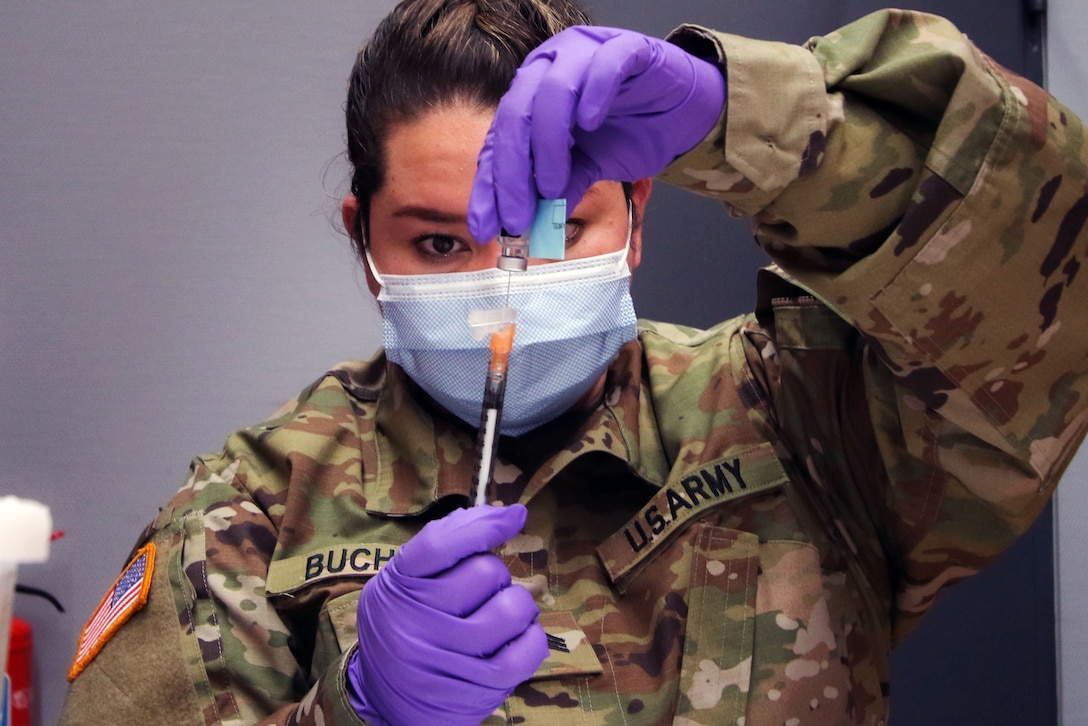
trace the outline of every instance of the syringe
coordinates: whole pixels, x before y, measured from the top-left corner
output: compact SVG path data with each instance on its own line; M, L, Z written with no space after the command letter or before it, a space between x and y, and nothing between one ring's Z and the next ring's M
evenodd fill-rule
M487 504L492 484L506 383L508 361L517 324L512 323L504 328L491 334L489 346L491 353L488 371L486 377L477 443L477 458L475 476L474 506Z
M516 311L510 307L510 278L508 277L506 304L501 308L470 311L468 323L474 337L479 341L490 329L490 360L486 378L477 443L477 456L473 505L478 506L488 502L492 487L509 358L511 352L515 330ZM564 259L565 253L566 202L562 199L554 200L539 200L533 225L526 236L509 236L504 229L499 238L501 250L496 262L496 267L509 273L527 271L529 257L545 259Z

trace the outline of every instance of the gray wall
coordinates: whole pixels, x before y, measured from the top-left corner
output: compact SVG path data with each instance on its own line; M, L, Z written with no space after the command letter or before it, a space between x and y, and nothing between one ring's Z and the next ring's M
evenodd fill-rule
M381 342L375 309L347 246L333 226L345 171L340 161L344 85L360 41L394 3L374 0L352 3L152 3L123 0L97 3L44 2L0 4L0 488L49 504L64 538L54 543L49 564L21 568L21 581L56 593L68 610L64 616L21 596L16 613L35 624L40 724L55 724L79 630L121 567L138 533L181 482L192 455L219 447L230 429L263 419L336 360L369 355Z
M1084 568L1085 554L1088 550L1088 488L1088 447L1084 447L1072 464L1057 498L1056 515L1056 560L1058 569L1059 635L1060 700L1062 723L1071 726L1088 722L1088 629L1088 569ZM1050 0L1047 58L1047 83L1050 90L1083 118L1088 118L1088 32L1088 17L1082 0Z
M79 628L122 564L136 535L183 479L189 456L218 447L230 429L261 419L339 358L367 356L379 343L376 311L334 220L344 181L340 111L346 75L359 42L393 2L158 4L119 0L107 3L6 3L0 10L0 489L48 503L65 537L55 543L51 562L22 569L21 581L55 593L69 609L63 616L23 597L16 612L36 626L40 724L55 722ZM956 589L896 657L896 724L1045 723L1053 709L1052 602L1049 598L1049 532L1046 523L991 573ZM727 221L719 210L659 186L648 219L648 248L634 290L640 315L705 325L751 307L753 271L762 261L744 226ZM599 22L661 34L682 21L701 22L752 36L800 42L879 6L872 2L771 2L590 0ZM918 7L945 12L1005 64L1031 72L1035 57L1025 45L1018 0L928 4Z

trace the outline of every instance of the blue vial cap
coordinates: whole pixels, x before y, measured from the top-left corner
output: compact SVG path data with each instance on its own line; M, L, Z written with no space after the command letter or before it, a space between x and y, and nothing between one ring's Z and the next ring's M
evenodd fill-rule
M534 221L529 234L529 256L533 258L557 260L565 259L566 237L566 225L567 215L565 198L555 200L539 200Z

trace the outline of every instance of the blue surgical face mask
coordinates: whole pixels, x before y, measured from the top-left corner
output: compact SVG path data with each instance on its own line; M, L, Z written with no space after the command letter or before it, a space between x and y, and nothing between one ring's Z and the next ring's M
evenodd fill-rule
M510 306L517 311L517 328L509 365L500 433L513 436L524 434L566 412L599 380L622 345L636 337L636 319L629 291L630 272L627 261L631 225L624 250L588 258L535 265L520 273L491 269L473 272L412 275L380 275L369 258L370 267L381 288L378 298L383 316L383 339L388 359L402 367L419 386L449 411L474 427L479 421L484 382L490 355L487 339L475 340L466 324L470 311Z

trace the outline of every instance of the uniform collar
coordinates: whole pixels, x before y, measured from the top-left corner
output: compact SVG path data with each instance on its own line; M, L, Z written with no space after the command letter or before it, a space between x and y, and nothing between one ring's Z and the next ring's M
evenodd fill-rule
M375 392L374 423L363 436L364 492L369 513L390 516L410 516L424 513L438 501L453 496L469 497L475 461L475 431L441 410L394 364L388 363L382 355L374 363L385 367L385 375ZM588 453L603 453L623 461L634 474L658 487L668 475L668 465L655 427L651 400L642 388L642 347L637 340L625 344L608 369L602 400L588 415L571 415L523 436L511 450L531 451L534 442L540 442L545 451L532 451L534 471L521 499L528 501L564 469ZM505 447L500 444L500 457Z

